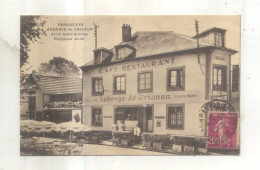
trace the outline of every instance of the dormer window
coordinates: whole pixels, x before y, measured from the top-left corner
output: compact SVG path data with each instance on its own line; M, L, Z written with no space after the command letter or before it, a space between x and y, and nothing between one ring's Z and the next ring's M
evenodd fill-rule
M101 48L96 50L95 49L94 54L95 64L98 64L106 62L110 60L111 60L112 55L113 53L109 50L104 48Z
M199 41L199 42L208 43L206 44L211 45L219 47L225 47L225 34L226 30L224 29L213 27L215 28L212 28L203 32L198 35L197 35L192 38L197 39L198 37Z
M216 46L221 47L223 46L222 34L218 32L216 32L215 35L215 39L216 43L215 41Z
M116 47L116 58L114 59L119 60L121 60L127 58L134 57L136 53L135 54L136 50L134 47L133 47L127 44L123 45L121 45Z
M102 51L98 51L96 55L96 59L95 57L96 61L96 64L99 64L103 62L102 53Z
M118 49L118 59L122 59L125 58L125 50L126 52L125 48L120 48L122 49Z

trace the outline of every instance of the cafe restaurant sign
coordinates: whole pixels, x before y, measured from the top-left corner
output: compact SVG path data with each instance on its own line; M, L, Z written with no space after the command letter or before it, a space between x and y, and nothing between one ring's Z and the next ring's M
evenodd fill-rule
M128 71L137 70L137 69L152 68L166 65L170 65L174 63L174 57L170 57L172 58L159 59L155 60L150 60L143 62L134 63L130 64L124 64L120 66L103 67L99 69L99 73L104 73Z

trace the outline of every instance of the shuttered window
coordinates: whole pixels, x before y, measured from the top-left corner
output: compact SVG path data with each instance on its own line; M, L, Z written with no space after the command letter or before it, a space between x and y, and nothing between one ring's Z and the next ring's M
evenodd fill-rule
M96 108L92 108L92 126L103 126L103 121L102 116L103 118L102 109L101 107L94 107Z
M114 79L114 94L125 94L126 92L126 79L125 75L121 75L119 76L115 76Z
M185 82L184 68L178 68L174 69L169 69L167 73L167 90L184 90L184 80Z
M170 129L183 129L184 127L184 107L182 106L168 106L167 109L167 128Z
M220 91L226 91L227 83L227 70L225 66L214 66L213 75L213 90Z
M138 73L138 91L139 93L146 92L152 92L153 88L153 76L152 71L145 71L147 72L142 72Z
M94 77L96 78L92 78L92 95L103 95L104 91L103 84L103 80L102 78L98 78Z

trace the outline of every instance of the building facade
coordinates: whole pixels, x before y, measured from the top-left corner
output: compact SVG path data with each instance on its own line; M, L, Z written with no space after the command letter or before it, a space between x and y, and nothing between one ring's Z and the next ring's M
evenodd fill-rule
M112 124L123 122L126 130L132 130L137 123L143 132L161 134L170 134L190 136L205 136L205 130L206 122L202 123L199 116L201 107L206 103L216 99L229 102L231 99L231 56L237 52L225 46L225 34L226 30L218 28L212 28L194 37L190 37L173 32L137 32L131 35L131 27L128 25L123 25L122 30L122 42L115 46L111 49L101 48L94 50L94 60L81 67L83 74L83 123L95 129L111 130ZM199 42L199 47L197 44L197 38Z
M42 75L30 74L29 78L25 84L22 95L26 96L27 104L21 108L21 115L27 114L27 118L40 121L46 120L44 121L49 121L57 123L73 121L76 122L81 122L82 112L81 106L82 98L82 80L78 78L69 78L54 76L48 76Z

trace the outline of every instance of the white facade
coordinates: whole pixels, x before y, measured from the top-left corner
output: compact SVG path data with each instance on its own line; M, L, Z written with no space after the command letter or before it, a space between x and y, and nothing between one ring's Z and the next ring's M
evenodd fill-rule
M235 53L234 50L209 46L200 49L200 65L198 62L198 57L197 50L187 50L180 53L172 53L162 54L155 56L150 56L97 64L81 67L83 72L83 123L95 129L108 130L109 132L112 128L112 124L117 123L119 111L120 109L124 111L123 116L119 115L125 124L129 124L125 111L130 113L135 112L137 116L131 120L137 122L144 132L149 132L159 134L170 134L190 136L205 136L205 129L206 123L201 121L199 116L201 107L207 102L213 99L230 100L230 95L231 83L230 79L231 55ZM168 74L171 69L183 69L183 89L169 90L167 86L169 82ZM138 75L146 72L150 72L152 76L152 90L148 92L139 92L138 87L140 82ZM114 80L116 76L125 76L125 94L114 94L115 85ZM97 95L93 94L93 79L100 78L103 83L103 92ZM175 115L168 115L174 108L180 109L181 120L177 120L177 124L183 124L179 126L171 126L168 124L175 124ZM98 108L102 115L97 117L101 122L97 126L93 123L95 108ZM224 88L220 89L215 85L220 82Z

